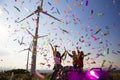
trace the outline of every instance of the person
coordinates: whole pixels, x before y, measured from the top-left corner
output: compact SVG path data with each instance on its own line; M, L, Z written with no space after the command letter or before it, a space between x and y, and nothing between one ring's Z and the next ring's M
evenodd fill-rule
M61 55L59 51L57 51L56 47L59 47L57 46L56 45L54 49L51 43L50 44L50 45L52 49L54 60L55 64L54 65L53 71L54 69L54 71L50 80L55 80L57 75L58 72L59 74L59 70L60 72L63 67L61 64L63 56L65 55L66 51Z
M73 59L73 65L74 69L77 69L77 56L76 51L73 50L72 52L72 56L67 50L68 55Z
M84 56L84 52L79 50L77 46L76 49L77 47L77 51L78 55L77 58L78 70L82 71L84 66L84 57L85 57L91 54L89 53L85 55Z

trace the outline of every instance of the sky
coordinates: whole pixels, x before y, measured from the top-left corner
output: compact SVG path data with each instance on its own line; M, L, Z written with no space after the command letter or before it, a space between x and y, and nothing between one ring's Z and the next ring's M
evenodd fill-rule
M120 67L120 38L119 40L120 34L120 1L118 0L64 0L43 0L43 10L61 20L62 22L57 21L54 19L40 12L39 33L38 31L39 36L49 35L38 39L37 53L37 57L36 68L38 69L42 69L49 70L53 68L54 64L53 56L49 42L50 42L54 45L59 45L58 49L61 53L61 55L64 51L64 47L71 53L72 50L76 50L76 46L77 47L86 54L91 53L92 54L84 58L84 67L85 69L89 69L93 67L99 67L108 68L112 63L112 68L116 68L119 69ZM33 38L25 29L29 30L34 36L36 24L36 14L28 18L20 23L16 23L16 21L19 21L33 12L37 9L37 6L39 6L41 2L40 0L0 0L0 68L3 69L15 69L20 68L25 69L26 67L27 58L28 50L22 51L23 50L28 48L30 44L33 44ZM72 64L72 59L67 55L66 59L62 61L62 65L65 66L71 66ZM32 54L30 51L29 66L29 70L31 66L31 58ZM23 42L22 46L19 42Z

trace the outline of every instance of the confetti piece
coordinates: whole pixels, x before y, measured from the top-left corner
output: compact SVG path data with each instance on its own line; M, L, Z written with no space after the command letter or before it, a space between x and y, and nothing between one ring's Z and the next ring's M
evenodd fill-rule
M70 10L72 10L72 7L68 4L67 3L67 8Z
M50 64L47 65L50 69L51 65Z
M90 29L91 32L93 32L93 29Z
M120 17L120 12L118 14Z
M100 28L99 30L94 33L97 34L102 30Z
M94 61L92 61L91 64L96 64L96 62Z
M17 1L20 2L20 0Z
M59 10L56 8L58 14L60 14Z
M120 44L117 45L120 46Z
M40 4L41 0L38 0L36 3L36 4Z
M70 23L66 21L66 25L68 25Z
M19 12L20 12L19 7L18 9L15 5L14 8Z
M25 1L22 1L22 5L24 2Z
M58 4L59 0L55 0L56 4Z
M96 58L100 57L102 55L100 54L96 54Z
M21 1L19 0L18 0L19 3ZM18 1L16 0L14 1L16 2Z
M112 49L112 53L117 55L118 53L113 50Z
M120 51L116 51L119 53L120 53Z
M2 8L7 12L8 15L9 13L9 12L6 8Z
M90 36L96 41L98 39L93 35Z
M49 2L48 3L51 7L51 3Z
M46 42L44 40L43 45L46 45Z
M68 11L64 10L64 14L67 14L67 12Z
M104 15L105 14L100 12L96 15L98 15L98 17L100 17Z
M103 44L103 42L99 42L99 44Z
M107 60L103 60L101 67L104 67L104 65L106 61Z
M81 3L82 6L84 4L84 0L82 0Z
M37 77L38 75L41 79L45 79L45 76L41 74L37 71L36 70Z
M68 31L61 28L59 29L63 31L63 34L65 32L66 33L70 33Z
M54 24L54 22L51 22L51 24Z
M86 6L88 6L88 0L86 0Z
M32 18L33 22L34 21L38 20L36 18Z
M109 32L111 31L107 30L108 31L101 36L107 36L107 35L111 33Z
M100 29L97 25L96 30L97 31Z
M74 4L76 7L76 0L74 0Z
M49 10L53 10L55 8L53 7Z
M82 6L81 5L81 3L78 3L78 7Z
M25 6L24 8L28 13L29 11Z
M107 50L107 54L109 54L109 47Z
M94 11L92 9L91 11L91 15L92 15Z
M98 13L98 17L102 16L100 15L102 14Z
M41 62L40 61L40 65L45 65L45 63Z

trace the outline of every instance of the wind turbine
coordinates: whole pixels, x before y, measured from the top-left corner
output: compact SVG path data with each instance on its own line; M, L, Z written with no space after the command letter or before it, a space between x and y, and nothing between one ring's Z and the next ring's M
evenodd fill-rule
M43 7L43 0L41 0L41 3L34 12L29 15L16 23L19 23L25 20L31 16L35 14L37 14L36 27L35 32L35 36L33 38L33 48L32 55L31 68L31 72L30 70L31 76L33 74L34 75L36 68L36 60L37 48L36 50L37 45L38 33L39 23L39 19L40 13L42 13L51 17L60 22L62 21L57 18L51 15L45 11L44 11L42 7Z
M29 59L29 52L32 52L31 47L32 49L32 43L31 43L28 48L25 49L20 51L20 52L28 50L26 51L28 51L27 58L26 70L28 71L28 67Z

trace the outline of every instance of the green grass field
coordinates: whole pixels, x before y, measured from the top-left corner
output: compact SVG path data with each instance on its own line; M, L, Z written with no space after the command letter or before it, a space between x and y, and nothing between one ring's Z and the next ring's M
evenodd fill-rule
M31 78L30 77L30 73L27 71L22 69L18 69L16 70L12 70L4 71L4 73L2 72L0 72L0 80L30 80ZM45 74L47 73L40 73L45 76L45 79L43 80L49 80L52 74L51 73ZM35 75L35 77L34 75L32 79L35 80L42 80L39 76ZM12 74L12 73L14 73L13 77Z

